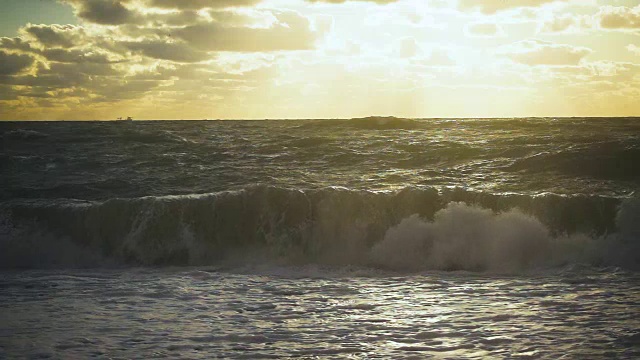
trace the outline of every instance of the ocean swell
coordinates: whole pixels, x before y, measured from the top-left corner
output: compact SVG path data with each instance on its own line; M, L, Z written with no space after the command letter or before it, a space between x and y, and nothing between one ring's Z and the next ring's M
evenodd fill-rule
M636 198L624 200L597 196L581 196L492 194L455 189L440 192L430 188L407 188L393 192L356 191L342 188L329 188L305 191L263 186L252 186L239 190L200 195L113 199L102 202L82 202L66 200L12 201L0 205L0 268L83 267L122 265L164 266L169 265L238 265L271 263L281 265L315 264L368 266L399 271L456 270L512 272L579 264L637 269L640 263L640 201Z

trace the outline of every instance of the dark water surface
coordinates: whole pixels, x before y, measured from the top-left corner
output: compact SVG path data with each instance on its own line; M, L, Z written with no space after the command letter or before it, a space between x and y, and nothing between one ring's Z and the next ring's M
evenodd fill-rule
M379 118L346 120L254 121L188 121L1 123L3 180L2 199L27 198L68 198L90 200L105 200L110 198L173 195L216 192L258 184L299 189L314 189L337 186L361 190L390 190L409 186L460 187L474 191L538 194L544 192L572 195L578 194L622 196L636 189L640 183L640 120L632 118L457 120L412 120Z
M0 358L496 358L549 359L640 358L640 333L640 119L628 118L414 120L389 118L341 120L0 123Z

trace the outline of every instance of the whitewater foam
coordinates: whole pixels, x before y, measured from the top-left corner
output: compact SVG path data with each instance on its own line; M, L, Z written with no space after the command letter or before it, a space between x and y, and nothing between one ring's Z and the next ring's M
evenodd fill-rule
M638 199L627 199L612 207L612 199L556 197L548 194L542 197L500 196L457 191L441 194L433 189L406 189L395 192L367 192L336 188L307 191L258 186L235 191L198 195L115 199L104 202L82 203L56 201L46 204L32 202L3 205L3 228L0 240L2 267L99 266L106 264L150 265L213 265L236 266L265 263L282 265L321 264L340 266L368 266L407 271L438 270L460 270L508 272L582 264L636 268L640 262L638 258ZM553 216L560 211L573 211L585 217L564 213L560 220ZM465 193L466 201L457 201ZM592 209L580 208L587 203ZM603 229L602 224L614 224Z
M593 249L598 240L581 234L552 237L548 229L540 221L517 210L512 210L505 213L495 214L489 210L458 203L450 203L446 208L436 213L434 222L426 221L415 215L403 220L400 224L387 231L383 240L375 245L371 252L375 265L397 269L420 270L434 269L441 270L471 270L513 272L529 269L554 267L577 262L593 263L596 259Z

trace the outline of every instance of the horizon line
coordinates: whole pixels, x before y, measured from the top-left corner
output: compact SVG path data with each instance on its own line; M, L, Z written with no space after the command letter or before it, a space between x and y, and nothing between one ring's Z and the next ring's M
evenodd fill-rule
M490 117L486 116L472 117L402 117L390 115L371 115L362 117L308 118L213 118L169 119L154 119L150 118L134 119L130 121L114 119L20 119L10 120L4 119L0 120L0 123L5 122L130 122L153 121L284 121L319 120L346 120L373 119L377 118L386 119L415 120L497 120L520 119L601 119L621 119L640 118L640 115L618 116L523 116L501 117Z

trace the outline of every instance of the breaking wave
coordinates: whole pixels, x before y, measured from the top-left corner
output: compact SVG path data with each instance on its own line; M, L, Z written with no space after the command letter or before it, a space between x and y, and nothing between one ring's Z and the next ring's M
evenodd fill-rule
M637 197L624 200L597 196L564 196L549 194L534 196L506 194L499 195L456 189L438 192L434 189L407 188L394 192L373 192L334 188L304 191L263 186L253 186L239 190L200 195L113 199L102 202L82 202L66 200L13 201L0 205L0 268L87 267L122 265L164 266L169 265L238 265L271 263L279 265L319 264L368 266L399 271L452 270L515 272L577 264L638 269L640 262L640 202Z

